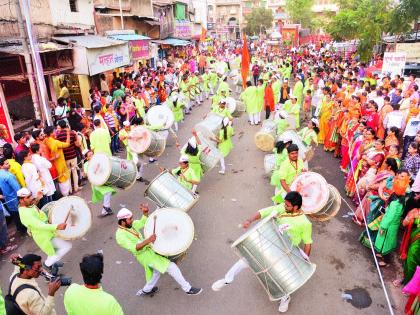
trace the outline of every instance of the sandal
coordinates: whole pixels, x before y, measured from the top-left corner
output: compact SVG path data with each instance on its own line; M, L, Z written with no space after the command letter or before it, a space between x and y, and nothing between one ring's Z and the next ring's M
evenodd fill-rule
M388 265L385 261L381 260L378 262L378 264L380 267L384 267L384 268L388 266Z
M393 283L394 287L398 288L401 287L402 283L402 280L401 279L397 279L393 281L392 280L392 285Z

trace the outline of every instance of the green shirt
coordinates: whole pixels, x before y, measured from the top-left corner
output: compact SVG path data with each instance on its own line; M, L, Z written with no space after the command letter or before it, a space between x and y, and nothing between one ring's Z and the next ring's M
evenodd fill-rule
M312 223L308 219L305 214L301 213L297 214L290 214L285 212L284 203L276 206L265 208L259 211L262 219L268 216L274 211L277 213L276 222L280 225L288 225L289 227L286 231L291 241L293 246L299 246L301 243L306 244L312 244Z
M108 129L102 128L97 128L91 133L90 138L90 142L91 148L95 154L97 153L101 153L105 154L109 156L113 156L112 155L110 148L111 138Z
M64 295L64 303L65 309L68 315L95 315L99 314L104 315L120 315L125 314L117 300L113 296L106 292L101 288L95 289L91 289L81 285L73 283L66 291Z
M50 240L55 237L55 233L57 228L57 224L49 224L47 215L36 206L31 207L19 207L19 216L22 223L28 230L30 234L35 242L43 252L49 256L53 256L55 254L55 250Z
M0 315L6 315L5 304L4 299L2 295L2 291L0 287Z
M282 162L278 171L278 183L276 183L276 187L278 187L279 191L277 195L273 197L273 201L278 203L282 203L283 199L282 194L286 193L281 184L281 181L284 180L286 184L290 187L293 181L297 176L301 174L301 173L304 168L304 164L302 159L298 158L297 167L294 162L293 165L288 157L286 160Z
M181 185L190 190L193 188L193 184L189 181L200 181L200 178L199 178L191 167L189 167L185 170L181 170L181 169L182 168L178 167L172 170L172 174L177 177L178 180ZM185 179L179 175L178 174L179 170L184 175Z
M121 97L125 95L125 93L122 89L118 89L114 91L112 97L114 100L118 97Z

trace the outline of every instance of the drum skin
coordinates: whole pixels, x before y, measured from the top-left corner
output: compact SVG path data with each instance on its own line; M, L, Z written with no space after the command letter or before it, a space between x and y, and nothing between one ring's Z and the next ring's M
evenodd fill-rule
M157 105L153 106L148 110L146 115L146 119L149 125L154 126L162 126L162 129L167 129L171 128L174 122L174 115L172 111L168 106L162 105Z
M45 205L42 209L42 211L48 211L49 222L52 224L68 223L65 230L56 230L56 237L66 240L74 240L83 237L89 230L92 224L92 214L90 209L84 199L76 196L67 196L69 197L64 197L52 203Z
M181 209L187 213L195 204L199 199L198 195L195 195L189 190L180 184L176 178L166 170L153 179L145 191L144 196L156 203L160 207L166 207L177 208Z
M188 214L181 209L173 208L160 208L152 213L147 220L144 227L144 232L145 238L151 237L155 225L156 241L151 244L152 249L158 254L169 257L177 256L187 251L194 239L194 225L192 220ZM156 226L154 219L156 216Z
M321 221L321 222L329 220L333 218L337 214L340 209L341 205L341 196L337 188L329 184L328 186L329 190L329 198L327 203L321 210L317 212L312 214L308 214L309 217L315 221Z
M204 120L203 120L195 125L194 129L198 132L202 133L206 138L215 137L217 137L220 130L222 126L223 117L214 113L209 113Z
M303 257L298 247L293 246L286 232L280 233L279 228L275 220L276 212L262 220L234 242L231 246L240 257L246 260L252 270L266 291L272 301L278 300L285 296L293 293L306 283L314 273L316 269L316 265Z
M134 138L128 140L128 145L131 151L138 154L144 154L150 157L157 157L161 155L164 151L166 144L166 140L159 136L158 133L152 131L143 126L137 126L130 131L129 136Z
M272 120L264 120L262 124L262 126L259 131L255 134L254 139L257 148L265 152L271 152L273 149L275 144L276 136L276 131L277 127L275 122Z
M275 154L266 154L264 158L264 165L265 175L270 176L271 176L272 173L275 167L276 161Z
M104 154L99 153L94 155L89 162L88 173L88 179L91 184L95 186L101 186L103 185L115 187L127 190L132 187L136 181L137 172L137 168L134 162L116 157L110 157Z

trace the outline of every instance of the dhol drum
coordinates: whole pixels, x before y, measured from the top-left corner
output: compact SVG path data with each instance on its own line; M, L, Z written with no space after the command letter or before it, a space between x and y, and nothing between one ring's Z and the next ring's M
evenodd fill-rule
M186 212L190 210L195 204L198 200L199 196L194 194L189 190L180 184L176 178L176 177L167 171L166 170L153 179L145 191L144 196L156 203L160 207L168 207L177 208L181 209Z
M264 158L264 165L265 175L270 176L274 170L276 161L275 158L275 154L266 154Z
M236 118L237 118L241 117L243 113L244 113L246 109L245 110L245 105L244 103L240 101L236 101L236 105L235 109L232 113L232 116Z
M328 187L329 193L329 197L327 202L325 206L319 211L315 213L309 214L308 215L310 218L316 221L325 221L329 220L334 217L338 212L340 210L341 204L341 196L337 188L329 184Z
M202 151L199 158L200 160L203 171L205 173L214 168L219 162L222 156L220 152L215 145L213 141L210 140L205 137L200 133L197 133L197 135L201 141ZM188 143L183 146L182 150L186 149Z
M134 162L115 157L110 157L104 154L98 153L99 154L94 154L89 162L87 175L90 183L95 186L103 186L103 185L121 188L122 189L128 189L132 187L136 181L137 172L137 168Z
M223 117L214 113L210 112L205 119L198 123L194 127L196 131L201 133L207 138L216 137L218 134L222 126Z
M259 131L255 134L254 140L257 147L259 149L265 152L269 152L273 150L276 138L276 131L277 127L275 122L272 120L268 119L263 121L262 126Z
M286 130L296 130L296 121L294 116L293 115L289 115L286 111L282 110L279 110L275 112L274 117L275 120L282 119L286 120L287 124L287 126Z
M278 224L275 221L275 213L265 218L234 242L232 246L240 257L244 258L268 294L271 301L279 300L286 295L289 295L298 289L308 281L314 273L316 269L316 265L303 257L301 251L298 247L293 246L286 232L280 233Z
M307 156L308 147L304 144L302 140L295 130L287 130L277 137L276 141L284 141L284 139L288 139L292 140L292 142L298 146L299 150L299 157L304 160L308 157L310 157L311 156Z
M92 213L86 202L82 198L75 196L70 196L68 197L64 197L56 201L46 204L41 210L48 214L49 222L52 224L56 224L67 223L67 226L65 230L56 230L56 237L66 240L74 240L83 237L89 230L92 224Z
M232 97L227 97L225 98L226 102L226 106L231 114L236 110L236 104L237 104L236 100Z
M131 151L138 154L143 154L150 157L158 157L164 152L166 144L166 138L162 137L156 132L150 130L143 126L137 126L130 131L129 136L133 138L128 140L128 145Z
M161 126L161 129L167 129L171 128L174 122L174 115L171 109L168 107L164 105L155 105L157 106L152 106L148 111L147 110L146 119L149 125L154 126Z
M194 225L192 220L189 215L180 209L174 208L162 208L153 212L147 219L144 229L144 234L146 238L150 237L155 229L156 241L151 246L154 251L159 254L167 257L172 261L176 262L184 257L194 238Z
M304 172L295 178L290 187L291 191L299 191L302 196L302 211L306 214L313 214L318 212L326 206L330 196L330 193L327 182L323 176L317 173L313 172Z

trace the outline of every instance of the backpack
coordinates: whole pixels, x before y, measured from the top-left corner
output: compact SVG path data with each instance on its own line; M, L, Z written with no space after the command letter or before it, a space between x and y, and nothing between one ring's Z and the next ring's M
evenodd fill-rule
M14 281L18 274L15 274L10 281L8 293L4 298L5 302L6 314L9 315L25 315L25 314L17 303L16 300L17 295L23 290L26 289L31 289L37 291L39 295L40 294L38 290L33 286L28 284L24 284L17 287L13 295L11 293L11 289L13 281Z

